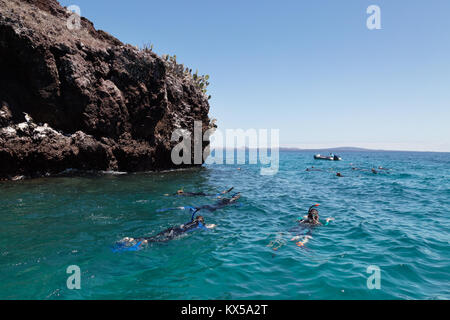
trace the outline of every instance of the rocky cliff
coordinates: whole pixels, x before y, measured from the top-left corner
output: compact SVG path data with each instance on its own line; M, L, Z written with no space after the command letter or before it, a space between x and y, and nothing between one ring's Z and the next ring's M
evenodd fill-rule
M177 64L160 57L150 50L143 50L124 44L104 31L96 30L89 20L82 18L80 28L69 28L67 22L71 15L54 0L0 0L0 178L10 178L21 175L30 177L56 173L69 169L94 170L139 171L167 169L175 167L171 160L171 151L176 142L170 142L173 130L182 128L193 132L194 120L202 121L204 131L210 127L208 99L195 77Z

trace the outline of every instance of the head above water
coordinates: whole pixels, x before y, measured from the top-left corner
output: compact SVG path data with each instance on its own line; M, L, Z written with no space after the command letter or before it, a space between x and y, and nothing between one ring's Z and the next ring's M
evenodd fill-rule
M184 193L185 192L181 189L177 191L178 196L179 195Z
M204 224L204 220L203 216L197 216L194 221L197 222L202 222L200 223Z
M319 213L317 209L315 208L319 206L319 204L317 204L310 207L308 213L308 220L312 222L317 223L319 222Z

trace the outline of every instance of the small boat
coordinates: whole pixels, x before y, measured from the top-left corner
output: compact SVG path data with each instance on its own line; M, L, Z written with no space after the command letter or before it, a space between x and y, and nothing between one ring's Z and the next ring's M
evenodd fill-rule
M315 155L314 154L314 159L317 160L328 160L333 161L334 159L334 157L330 156L323 156L319 154Z
M318 154L316 155L314 155L314 159L319 160L324 160L335 161L339 161L343 159L336 155L325 156Z

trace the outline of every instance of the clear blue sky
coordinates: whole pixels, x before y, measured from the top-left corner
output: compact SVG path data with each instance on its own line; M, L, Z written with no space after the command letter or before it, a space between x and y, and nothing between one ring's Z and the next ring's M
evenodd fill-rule
M203 74L210 74L211 116L218 119L219 129L275 128L280 130L280 144L284 146L319 147L353 146L408 150L450 151L450 0L410 1L351 0L345 1L328 0L288 1L245 0L235 1L196 0L148 1L65 0L60 3L66 6L73 4L80 6L82 15L92 20L97 28L107 31L124 42L136 45L152 42L158 54L176 54L179 61ZM366 8L372 4L380 5L382 30L368 30L366 26Z

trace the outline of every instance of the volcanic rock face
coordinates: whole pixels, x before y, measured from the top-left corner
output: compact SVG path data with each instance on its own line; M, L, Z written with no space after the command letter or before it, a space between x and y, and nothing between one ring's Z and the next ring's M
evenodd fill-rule
M204 132L210 127L208 99L189 73L175 72L168 62L149 50L141 50L121 42L105 32L94 28L92 23L86 19L81 18L81 28L68 28L67 22L71 15L54 0L0 0L0 178L10 178L17 175L36 176L61 172L66 169L136 171L167 169L175 167L171 160L171 151L177 142L170 142L174 129L185 129L193 132L194 120L202 122Z

